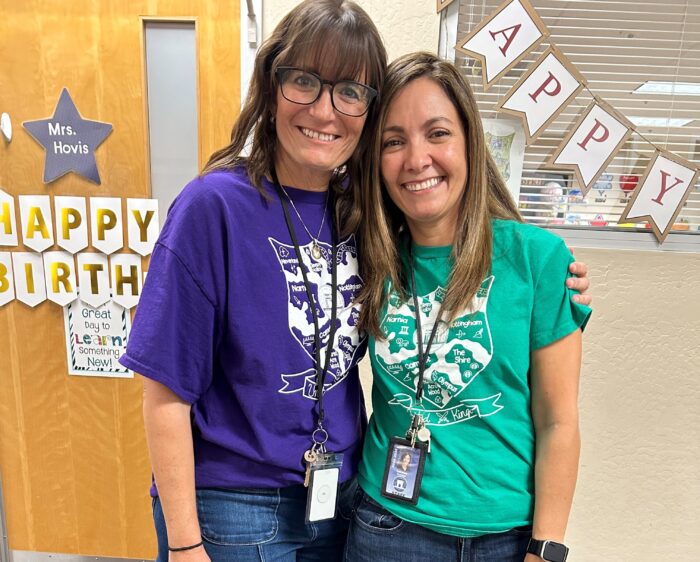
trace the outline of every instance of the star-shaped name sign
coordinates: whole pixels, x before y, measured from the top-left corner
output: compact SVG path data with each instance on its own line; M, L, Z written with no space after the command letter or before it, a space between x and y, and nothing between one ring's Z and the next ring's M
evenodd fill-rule
M44 182L49 183L69 172L74 172L99 185L101 182L94 154L95 150L112 131L112 124L83 119L77 109L67 89L63 88L52 118L24 122L23 126L36 141L44 147L46 154L44 170Z

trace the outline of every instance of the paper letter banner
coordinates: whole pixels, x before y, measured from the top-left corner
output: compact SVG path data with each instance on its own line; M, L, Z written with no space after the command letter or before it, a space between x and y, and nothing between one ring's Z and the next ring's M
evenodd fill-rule
M700 171L687 161L667 152L658 152L647 169L633 197L619 219L618 223L649 221L657 240L662 243L672 227L674 221L700 175Z
M123 246L122 207L120 198L92 197L90 201L91 239L92 246L96 249L108 255L120 250Z
M111 124L84 119L80 115L67 89L63 88L52 117L39 120L24 122L24 128L45 149L44 183L49 183L67 173L72 171L99 185L100 179L94 154L95 149L102 143L112 130Z
M556 47L549 47L540 58L514 86L504 99L498 103L497 108L525 119L525 129L528 145L558 116L583 88L586 83L585 79Z
M496 11L465 37L459 40L455 48L464 53L481 61L483 67L482 76L485 90L522 59L549 35L547 28L527 0L506 0Z
M440 12L453 2L455 0L437 0L437 5L436 9L438 14Z
M133 254L115 254L110 257L111 273L112 300L118 304L129 309L136 305L140 297L142 286L142 274L141 257Z
M81 301L95 308L99 307L110 300L110 276L108 260L104 254L84 252L77 255L77 273L80 292L79 296Z
M18 241L15 212L14 197L0 189L0 246L18 246Z
M15 292L12 265L11 252L0 252L0 307L15 299Z
M127 220L128 242L129 248L143 256L149 255L152 251L159 233L158 199L127 199Z
M57 243L60 247L73 254L74 254L86 248L88 244L88 217L86 207L86 201L84 197L54 196L56 235Z
M51 210L50 199L48 195L32 196L27 196L19 195L20 211L24 245L37 252L41 252L54 245L52 215Z
M73 255L68 252L58 251L51 251L43 254L47 298L63 307L77 298L77 287L74 260Z
M30 252L12 252L13 269L15 274L15 286L16 298L29 306L34 307L42 302L46 299L46 291L43 262L41 254Z
M582 117L564 140L553 156L549 159L548 164L558 168L572 169L575 173L583 196L585 196L597 179L632 133L632 124L607 104L594 102L587 109Z
M114 378L133 378L133 373L118 363L118 359L125 351L130 329L130 313L111 301L98 308L94 308L78 299L64 308L64 322L66 341L68 373L72 375L93 376L100 376Z

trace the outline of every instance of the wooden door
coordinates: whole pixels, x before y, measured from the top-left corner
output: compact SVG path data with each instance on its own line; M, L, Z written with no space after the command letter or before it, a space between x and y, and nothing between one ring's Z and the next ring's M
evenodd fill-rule
M0 0L0 111L11 114L15 136L10 144L0 141L0 188L14 196L30 194L130 197L150 197L144 73L143 18L183 18L195 20L198 55L199 145L200 166L213 150L225 144L240 104L239 2L202 0ZM62 307L47 301L33 309L15 300L0 308L0 462L10 549L116 557L154 558L155 545L148 494L150 470L142 425L140 380L67 376ZM46 186L43 182L44 152L22 127L22 122L51 116L61 90L66 86L83 117L113 124L113 132L95 153L102 183L97 186L71 172ZM25 251L22 245L2 251Z

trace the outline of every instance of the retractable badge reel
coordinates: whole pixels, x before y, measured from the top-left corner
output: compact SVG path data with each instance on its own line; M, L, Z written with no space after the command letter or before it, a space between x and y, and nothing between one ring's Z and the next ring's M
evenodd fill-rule
M339 476L343 461L343 453L327 453L325 445L328 439L328 432L319 424L312 436L313 444L312 448L305 452L304 457L306 468L305 484L308 488L306 514L306 522L309 523L332 519L336 517L337 507Z

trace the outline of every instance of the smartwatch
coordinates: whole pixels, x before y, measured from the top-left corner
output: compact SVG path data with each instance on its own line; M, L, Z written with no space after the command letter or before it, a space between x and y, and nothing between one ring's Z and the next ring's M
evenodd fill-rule
M526 551L537 556L548 562L565 562L568 556L569 550L566 546L560 543L548 540L538 540L531 537Z

